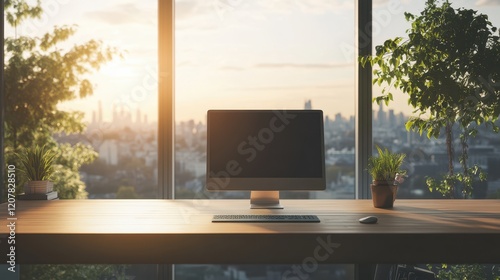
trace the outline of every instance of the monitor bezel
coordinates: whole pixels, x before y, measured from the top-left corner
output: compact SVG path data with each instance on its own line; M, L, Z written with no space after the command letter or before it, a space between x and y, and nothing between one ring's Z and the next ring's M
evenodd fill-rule
M209 191L320 191L326 189L325 158L324 141L324 131L323 114L322 110L295 110L209 110L207 113L207 150L206 189ZM210 136L211 115L221 113L250 113L269 113L284 112L292 114L298 114L306 112L320 114L318 121L320 121L321 157L321 177L303 178L252 178L248 177L240 178L230 177L230 170L226 170L226 178L216 177L211 177L210 172L211 168L210 163Z

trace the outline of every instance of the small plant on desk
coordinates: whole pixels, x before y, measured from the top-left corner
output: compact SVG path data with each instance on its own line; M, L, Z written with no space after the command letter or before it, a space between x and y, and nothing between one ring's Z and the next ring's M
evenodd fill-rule
M53 191L53 184L50 180L54 172L53 164L55 159L56 154L45 146L40 147L37 146L25 149L17 154L21 164L20 172L24 175L26 182L24 188L25 194L48 193Z
M401 167L404 161L406 155L402 153L392 153L387 148L383 149L377 146L378 156L371 156L368 160L368 171L372 177L373 181L371 185L372 197L374 207L379 208L392 208L397 193L398 185L402 183L406 174L406 170L402 170Z

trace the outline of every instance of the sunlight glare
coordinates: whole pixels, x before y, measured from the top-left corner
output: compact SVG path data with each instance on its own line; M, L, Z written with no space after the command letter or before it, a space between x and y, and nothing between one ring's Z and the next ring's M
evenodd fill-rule
M139 74L136 68L122 60L115 59L107 63L102 66L98 73L106 76L112 78L121 78L121 79L134 77L138 75Z

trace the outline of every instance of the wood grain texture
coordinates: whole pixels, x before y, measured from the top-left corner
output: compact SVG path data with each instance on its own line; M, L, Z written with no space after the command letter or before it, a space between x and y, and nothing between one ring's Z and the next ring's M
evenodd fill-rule
M397 200L393 209L374 209L370 200L282 200L285 210L250 210L248 200L60 200L56 201L16 201L16 253L18 263L300 263L309 258L316 258L318 262L337 263L417 263L421 262L488 263L500 262L500 200ZM211 223L212 214L316 214L322 222L317 224L277 223ZM358 219L368 215L378 215L379 223L372 225L359 224ZM0 220L7 224L8 213L6 203L0 206ZM4 261L6 257L7 243L2 239L0 260ZM4 238L9 234L9 227L1 226L0 233Z

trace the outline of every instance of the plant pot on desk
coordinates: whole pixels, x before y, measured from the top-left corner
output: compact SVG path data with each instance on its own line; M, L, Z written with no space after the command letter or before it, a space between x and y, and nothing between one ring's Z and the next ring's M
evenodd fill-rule
M374 181L371 185L372 198L373 204L375 208L392 208L397 194L398 186L391 181Z
M49 181L30 181L25 184L24 188L24 192L27 194L44 194L49 193L53 191L53 182Z

